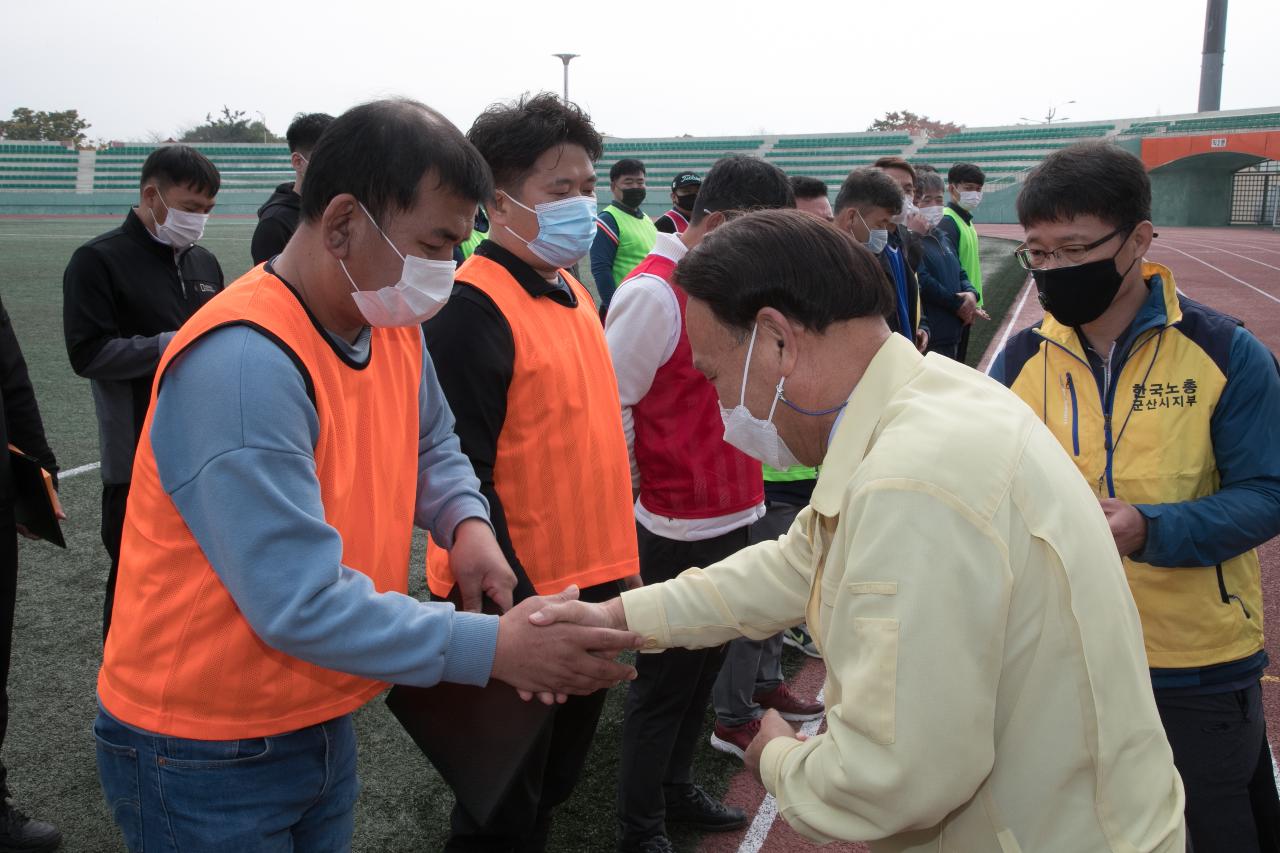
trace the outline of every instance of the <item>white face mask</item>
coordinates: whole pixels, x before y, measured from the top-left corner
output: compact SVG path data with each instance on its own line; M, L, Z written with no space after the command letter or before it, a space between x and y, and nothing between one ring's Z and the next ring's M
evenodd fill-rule
M967 210L970 211L976 210L982 201L983 195L982 191L961 191L959 194L959 204Z
M905 224L909 218L919 212L919 208L917 208L912 199L904 198L903 210L897 215L893 217L892 221L896 224Z
M921 207L920 212L931 228L935 227L941 220L944 216L944 207L940 206Z
M161 224L152 212L153 222L156 228L155 235L158 241L177 249L184 249L194 244L202 237L209 215L172 209L165 202L157 186L157 197L166 211L166 220Z
M756 419L745 405L745 396L751 359L758 330L758 326L753 329L744 367L740 403L731 411L721 406L721 415L725 425L724 440L747 455L777 470L785 470L800 464L794 455L779 435L772 419L782 396L785 377L779 380L767 420Z
M361 203L361 208L403 263L400 280L394 285L371 291L360 291L341 258L339 263L355 291L352 296L368 325L378 327L404 327L417 325L431 318L446 304L452 292L455 265L452 260L436 261L401 253Z
M868 232L868 238L863 244L874 254L879 255L888 243L888 233L887 229L871 229L862 215L855 207L855 212Z

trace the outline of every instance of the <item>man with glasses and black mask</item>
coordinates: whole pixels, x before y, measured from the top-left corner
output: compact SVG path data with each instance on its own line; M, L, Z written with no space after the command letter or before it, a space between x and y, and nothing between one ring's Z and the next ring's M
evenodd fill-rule
M198 244L221 184L216 167L194 147L168 144L153 151L144 162L141 173L139 202L127 215L121 226L86 243L74 252L64 273L64 335L72 370L90 380L99 427L102 491L101 537L110 560L103 614L104 640L110 625L124 520L135 449L146 413L156 367L177 329L224 287L223 271L213 254Z
M1263 714L1260 678L1269 661L1263 646L1263 605L1257 547L1280 533L1280 375L1275 358L1239 321L1190 300L1178 292L1171 269L1143 259L1153 240L1150 181L1140 160L1109 143L1087 142L1053 153L1027 177L1016 206L1027 239L1016 255L1033 276L1046 314L1043 322L1012 337L993 365L992 374L1025 400L1067 450L1102 505L1140 613L1156 701L1187 795L1187 825L1196 853L1249 853L1280 850L1280 811Z

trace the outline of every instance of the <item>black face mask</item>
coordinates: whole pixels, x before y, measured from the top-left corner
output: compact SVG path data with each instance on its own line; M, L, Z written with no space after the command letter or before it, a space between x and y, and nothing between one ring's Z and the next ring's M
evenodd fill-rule
M683 211L692 212L696 201L697 196L695 192L694 194L687 194L677 195L677 207Z
M622 191L622 203L628 207L633 208L638 208L644 201L646 197L646 188L629 188Z
M1090 323L1102 315L1112 303L1129 271L1138 259L1134 259L1123 274L1116 268L1115 259L1120 250L1111 257L1070 267L1031 270L1036 285L1040 303L1044 309L1062 324L1075 327Z

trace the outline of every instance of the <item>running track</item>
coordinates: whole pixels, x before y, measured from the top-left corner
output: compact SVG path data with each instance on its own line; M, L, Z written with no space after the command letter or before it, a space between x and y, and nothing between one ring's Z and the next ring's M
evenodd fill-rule
M1172 268L1179 289L1195 300L1237 317L1274 352L1280 355L1280 232L1265 230L1161 228L1148 258ZM774 811L760 784L742 772L732 781L726 800L755 816L746 832L708 836L699 848L700 853L786 853L821 849L797 835ZM1265 620L1270 627L1266 642L1272 665L1262 684L1272 752L1280 754L1280 576L1280 538L1262 547ZM1043 317L1032 287L1028 286L1019 297L981 365L985 368L1008 333L1025 328ZM823 668L818 661L804 667L791 686L802 695L813 696L822 688ZM1022 240L1020 226L979 226L982 235ZM821 848L829 853L866 853L862 844L836 844Z

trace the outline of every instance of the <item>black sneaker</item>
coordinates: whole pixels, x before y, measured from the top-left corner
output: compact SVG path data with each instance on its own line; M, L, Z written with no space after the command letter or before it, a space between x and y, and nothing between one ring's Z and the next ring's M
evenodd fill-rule
M666 835L658 834L641 840L619 841L617 848L617 853L675 853L675 849L671 842Z
M59 847L62 839L61 833L51 824L29 818L13 806L12 801L5 799L0 806L0 853L44 853L55 850Z
M668 823L679 823L689 825L701 830L714 832L735 830L746 826L748 821L744 811L727 805L714 799L699 785L691 785L679 788L665 788L666 808L665 818Z

